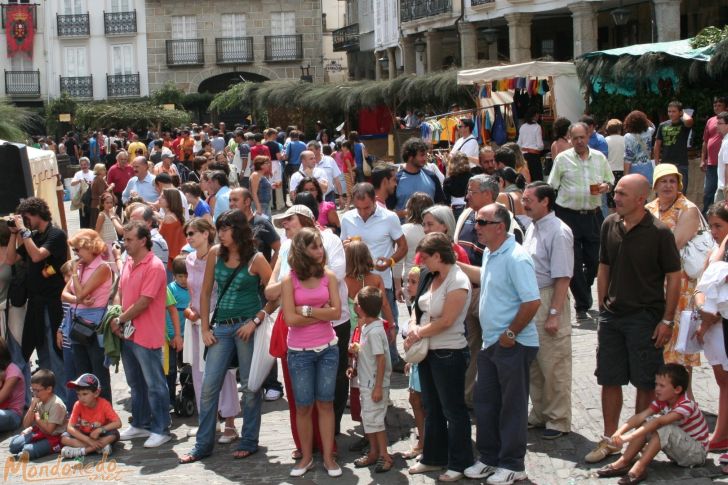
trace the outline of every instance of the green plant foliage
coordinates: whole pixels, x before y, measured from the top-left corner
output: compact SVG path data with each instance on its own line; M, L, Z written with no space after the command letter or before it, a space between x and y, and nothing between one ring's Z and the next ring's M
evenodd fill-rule
M111 126L129 126L134 128L143 129L160 125L167 129L183 125L190 122L190 116L187 112L179 110L165 110L160 106L145 102L117 102L113 103L92 103L84 104L78 107L75 124L86 129L98 129Z
M728 39L728 24L721 29L714 26L708 26L701 30L690 42L691 47L695 49L708 46L713 45Z
M29 110L15 106L4 100L0 100L0 138L8 141L25 143L27 136L27 131L36 116Z
M179 89L173 81L168 81L158 90L151 95L151 102L156 105L174 104L177 109L183 106L183 101L185 94L183 90Z
M53 134L58 132L61 124L58 120L59 114L71 114L72 120L75 121L75 117L78 105L76 101L65 92L63 92L60 97L52 100L46 105L46 125L47 133Z

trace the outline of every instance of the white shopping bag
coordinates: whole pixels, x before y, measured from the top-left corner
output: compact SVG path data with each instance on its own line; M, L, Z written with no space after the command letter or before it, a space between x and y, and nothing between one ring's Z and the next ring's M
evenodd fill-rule
M253 355L248 380L248 389L253 392L257 392L261 388L272 368L276 360L269 352L271 338L274 321L269 314L255 331Z
M698 341L696 337L697 331L701 323L699 313L695 310L685 310L680 313L679 332L676 343L675 350L684 354L691 354L700 352L702 350L702 346Z

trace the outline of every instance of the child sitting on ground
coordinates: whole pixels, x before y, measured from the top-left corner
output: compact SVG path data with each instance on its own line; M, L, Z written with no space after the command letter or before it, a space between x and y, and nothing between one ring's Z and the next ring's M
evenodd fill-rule
M660 450L679 466L690 467L704 464L707 455L709 432L707 423L697 404L687 398L686 391L689 385L690 377L685 367L679 364L665 364L656 372L655 399L648 408L630 418L611 438L612 443L620 449L624 442L629 442L627 449L617 461L598 470L597 474L601 477L624 476L619 480L618 485L630 485L638 483L646 479L648 466ZM641 458L632 464L634 458L641 452ZM651 419L654 414L659 416Z
M25 402L25 381L23 373L19 367L12 362L11 355L5 340L0 337L0 432L9 431L14 431L20 426L23 415L23 410Z
M51 370L41 369L31 376L31 390L34 395L22 422L25 431L11 439L9 449L12 454L18 455L18 460L34 460L53 453L58 453L61 448L61 435L65 429L67 410L61 399L54 394L55 376Z
M385 426L385 419L389 397L390 377L392 370L388 339L382 321L379 317L383 302L382 292L378 288L367 286L357 293L355 310L362 329L360 343L351 345L349 351L356 354L357 363L356 370L359 382L363 427L369 441L369 453L353 462L358 468L376 464L375 472L379 473L388 471L392 468L393 460L387 450L388 441ZM347 372L350 377L354 374L351 367Z
M67 428L61 439L62 446L61 455L65 458L74 458L96 452L106 456L110 455L112 449L111 445L118 440L120 436L118 430L122 425L121 421L108 400L100 397L100 382L95 375L87 373L66 384L69 389L75 390L77 397Z

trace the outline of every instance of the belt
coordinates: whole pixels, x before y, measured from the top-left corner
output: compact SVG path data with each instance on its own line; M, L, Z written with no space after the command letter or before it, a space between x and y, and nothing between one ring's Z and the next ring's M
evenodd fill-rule
M325 350L330 347L338 345L338 337L334 337L329 343L317 347L309 348L299 348L289 347L289 350L298 351L313 351L317 353L321 352Z
M593 209L580 210L576 210L557 205L556 207L560 210L565 212L570 213L581 215L594 215L600 212L602 209L598 207Z
M228 326L243 322L244 322L251 319L250 318L244 317L233 317L235 318L231 318L223 320L217 320L214 325Z

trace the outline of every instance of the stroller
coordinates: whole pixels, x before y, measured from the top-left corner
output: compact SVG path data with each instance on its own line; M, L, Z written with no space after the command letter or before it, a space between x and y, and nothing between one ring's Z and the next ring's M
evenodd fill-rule
M181 417L189 417L196 413L196 401L192 378L191 368L191 364L184 364L180 370L179 375L180 390L177 393L174 406L174 410L177 415Z

